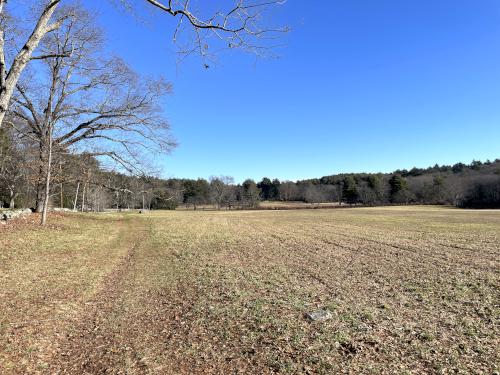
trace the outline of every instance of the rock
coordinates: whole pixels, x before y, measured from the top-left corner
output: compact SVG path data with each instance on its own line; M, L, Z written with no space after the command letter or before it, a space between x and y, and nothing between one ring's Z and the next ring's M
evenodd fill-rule
M18 215L13 211L4 211L2 214L2 219L5 220L10 220L16 217Z
M33 212L29 209L23 209L19 210L11 210L5 211L0 214L0 219L8 221L9 220L15 219L19 217L27 215L32 213Z
M57 212L72 212L74 211L68 208L64 208L56 207L52 209L52 211Z
M322 310L324 309L320 310L319 310L311 312L305 314L305 318L310 321L325 321L331 318L332 314L327 310Z

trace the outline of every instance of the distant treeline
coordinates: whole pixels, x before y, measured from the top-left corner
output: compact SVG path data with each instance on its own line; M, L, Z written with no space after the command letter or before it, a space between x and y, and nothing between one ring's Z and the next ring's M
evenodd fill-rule
M351 205L426 204L453 205L458 207L481 208L500 208L500 158L493 161L473 161L469 164L459 163L452 165L437 165L427 168L413 168L409 170L397 170L392 173L379 173L375 174L361 173L330 175L315 179L301 180L296 182L265 178L258 182L248 179L241 184L234 184L232 178L227 176L213 177L208 180L202 179L183 179L155 180L159 192L166 191L170 201L157 197L152 200L152 208L172 208L179 204L190 205L194 208L201 205L213 204L219 207L256 207L260 201L301 201L309 203L332 202Z
M500 158L493 161L473 161L469 164L459 163L452 165L437 165L427 168L413 168L409 170L404 169L385 174L381 173L375 174L360 173L325 176L321 178L299 181L295 185L295 198L309 202L337 200L349 204L380 205L391 204L430 204L453 205L458 207L481 208L500 208Z
M413 168L409 170L397 170L392 173L359 173L330 175L315 179L301 180L296 182L265 178L258 182L248 179L241 184L234 184L232 178L227 176L213 177L208 180L202 179L180 179L156 180L157 184L164 187L164 191L168 191L167 195L176 197L168 201L154 198L152 208L172 208L181 203L195 207L212 203L218 207L256 207L260 201L300 201L310 203L331 202L350 205L427 204L450 205L466 208L500 208L500 158L494 161L473 161L469 164L459 163L452 165L437 165L427 168Z
M133 176L104 170L93 156L62 153L55 154L52 166L53 182L50 193L51 206L55 207L99 211L110 208L174 209L182 204L195 209L201 206L212 205L218 208L253 208L258 206L260 201L299 201L311 203L330 202L346 205L430 204L453 205L459 207L482 208L500 208L500 159L485 162L473 161L469 164L439 165L423 169L397 170L392 173L360 173L329 175L324 177L293 182L267 178L257 181L249 179L240 184L234 183L234 178L227 176L212 177L208 179L164 179L148 176ZM27 148L20 149L5 133L0 135L0 207L39 207L44 185L39 163Z

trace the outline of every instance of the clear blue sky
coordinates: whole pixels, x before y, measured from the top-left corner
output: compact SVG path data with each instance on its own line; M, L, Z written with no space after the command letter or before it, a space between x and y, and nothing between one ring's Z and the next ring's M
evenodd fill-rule
M101 0L91 0L92 6L100 10L100 22L107 33L110 48L127 60L139 73L153 75L162 74L174 84L174 94L165 102L165 110L180 146L162 161L163 175L189 178L230 175L240 182L247 177L258 179L264 176L295 180L343 172L374 172L457 162L500 158L500 2L496 0L421 0L417 1L383 0L304 1L290 0L280 9L276 22L291 26L294 30L283 39L284 47L276 51L281 58L255 61L252 56L234 52L219 56L218 64L207 70L196 57L178 66L170 35L174 21L170 16L155 16L146 26Z

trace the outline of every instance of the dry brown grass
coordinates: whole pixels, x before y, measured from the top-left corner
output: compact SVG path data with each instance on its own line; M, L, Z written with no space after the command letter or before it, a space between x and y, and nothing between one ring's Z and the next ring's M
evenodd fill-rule
M338 202L320 203L310 203L299 201L264 201L259 203L259 207L257 208L264 209L312 209L327 208L350 207L344 204L341 207Z
M0 308L0 373L101 373L221 373L491 373L498 371L500 211L473 211L425 207L393 207L328 210L209 212L157 212L149 214L72 215L56 219L54 228L43 229L32 227L8 231L0 239ZM321 308L331 311L331 320L309 323L303 314Z

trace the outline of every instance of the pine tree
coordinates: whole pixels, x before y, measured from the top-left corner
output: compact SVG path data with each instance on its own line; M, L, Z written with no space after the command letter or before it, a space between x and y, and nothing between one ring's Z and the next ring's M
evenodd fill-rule
M357 202L359 196L357 188L356 182L353 176L346 176L343 180L343 196L347 203L352 204Z

